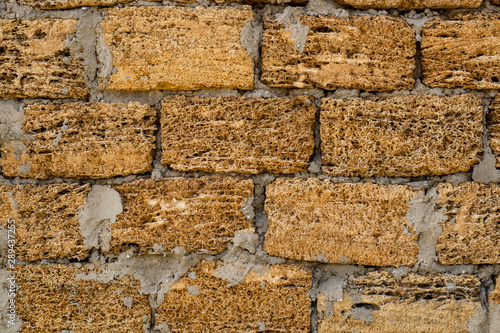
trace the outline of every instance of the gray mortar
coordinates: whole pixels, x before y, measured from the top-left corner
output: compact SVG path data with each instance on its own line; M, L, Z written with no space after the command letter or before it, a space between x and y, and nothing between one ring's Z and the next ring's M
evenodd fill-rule
M492 333L500 333L500 304L495 303L491 303L489 307L489 316L490 320L489 327L489 332Z
M443 271L438 262L435 248L437 241L442 229L440 224L446 221L447 217L441 212L435 210L437 199L437 188L432 188L426 195L422 194L418 194L413 197L410 202L406 218L417 234L419 234L419 252L417 256L417 260L416 268L423 271Z
M87 202L84 206L79 207L77 217L80 223L79 227L84 240L85 247L90 249L94 248L108 251L110 247L111 235L111 226L116 220L117 215L122 213L123 209L120 194L115 190L111 188L98 185L94 185L88 195Z

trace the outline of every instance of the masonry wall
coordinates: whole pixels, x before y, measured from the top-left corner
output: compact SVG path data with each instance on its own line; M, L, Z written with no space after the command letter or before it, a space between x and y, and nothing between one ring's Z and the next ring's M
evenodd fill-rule
M237 3L226 0L133 1L121 0L0 0L0 332L469 332L500 332L500 31L500 3L496 0L266 0Z

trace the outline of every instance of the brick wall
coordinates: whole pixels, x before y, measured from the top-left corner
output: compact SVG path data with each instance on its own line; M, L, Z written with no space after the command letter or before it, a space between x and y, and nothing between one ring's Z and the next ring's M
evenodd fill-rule
M0 0L0 332L318 332L500 332L500 37L500 2L496 0L247 0L241 3L224 0L137 1L125 0Z

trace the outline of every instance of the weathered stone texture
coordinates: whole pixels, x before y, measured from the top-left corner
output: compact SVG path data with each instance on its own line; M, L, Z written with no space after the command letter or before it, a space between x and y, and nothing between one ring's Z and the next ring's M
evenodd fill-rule
M253 181L248 179L225 177L201 177L199 178L169 178L156 182L152 180L140 180L114 187L122 196L123 212L117 216L117 221L112 225L111 252L119 253L127 249L130 244L136 245L141 252L151 251L160 248L166 251L170 251L180 246L188 253L203 250L210 254L220 253L226 249L225 243L231 240L236 231L253 228L253 220L245 216L245 207L250 204L249 198L253 196ZM250 206L246 210L253 210Z
M354 263L362 265L387 266L411 266L416 263L419 247L417 242L418 236L406 218L410 199L418 193L405 186L390 185L385 186L368 183L350 184L346 183L338 184L313 178L301 179L280 178L266 188L265 210L269 220L269 226L264 243L264 249L271 255L297 260L319 261L333 263Z
M30 6L43 9L63 9L80 7L85 6L109 6L122 3L128 3L134 0L18 0L19 3ZM152 1L161 1L159 0L149 0Z
M165 300L157 311L158 315L155 321L156 325L167 325L171 333L204 332L309 332L310 324L310 311L311 301L307 294L312 285L311 273L299 266L287 265L274 265L261 272L250 271L239 285L228 286L228 281L221 276L224 269L223 262L203 261L194 269L190 270L191 274L195 273L197 278L191 278L186 275L178 282L172 285L170 291L165 294Z
M376 175L395 177L415 177L447 174L470 171L482 153L483 115L481 100L473 94L448 97L428 96L401 96L379 99L323 99L321 107L321 145L323 172L330 176L349 176L370 177Z
M81 268L71 264L67 265L40 265L36 264L17 267L17 279L20 289L16 301L16 305L19 316L23 323L21 332L143 332L143 325L150 321L150 308L147 296L140 293L140 283L129 275L105 283L89 280L84 281L79 279L78 275L88 273L96 269L91 265L85 265Z
M482 4L482 0L334 0L343 5L354 7L354 8L367 9L373 8L378 9L386 9L395 8L400 10L421 9L444 9L467 8L477 8Z
M130 103L71 103L58 105L50 104L38 104L30 105L25 108L22 129L24 136L22 141L18 140L6 142L1 146L1 156L0 163L4 175L11 177L17 176L44 179L55 177L82 178L107 178L121 175L138 174L151 171L155 147L156 111L147 105L134 102Z
M491 103L489 107L489 113L487 116L487 124L489 135L488 140L489 138L489 143L492 151L496 157L496 167L500 169L500 96L497 96Z
M282 173L293 173L306 170L314 150L314 127L316 106L313 98L305 96L293 98L280 98L264 99L233 97L209 98L174 96L163 101L161 124L162 128L162 163L170 165L174 169L184 171L259 173L263 172Z
M364 16L353 16L348 18L340 18L333 16L322 16L318 17L302 15L292 16L287 12L281 15L265 17L262 47L262 81L272 87L305 88L317 87L325 89L347 88L374 91L386 91L412 88L414 83L414 57L416 50L415 34L411 27L402 19L385 16L370 17Z
M89 254L89 250L85 246L79 227L80 223L77 217L79 206L84 205L91 186L86 185L66 184L38 186L31 185L13 186L0 186L0 226L6 227L9 219L15 220L16 234L15 250L17 260L32 261L46 259L85 259Z
M364 276L350 278L337 299L330 299L324 294L318 295L318 333L343 332L400 332L431 333L479 332L485 331L486 321L486 314L479 300L480 282L476 277L467 275L456 276L450 275L419 275L414 273L398 278L388 272L372 272Z
M442 224L442 231L437 241L436 250L440 263L447 265L458 264L500 264L500 214L499 210L500 204L500 186L496 184L486 185L470 182L455 186L448 184L439 184L438 208L442 209L447 218Z
M66 42L68 36L75 32L77 20L66 19L42 19L38 20L0 20L0 97L33 98L86 98L90 92L86 86L82 60L76 58L75 54L71 51Z
M240 35L246 24L254 19L250 6L217 8L213 7L154 7L149 6L109 9L106 17L101 24L105 35L105 41L111 51L113 65L117 70L111 75L106 90L126 90L145 91L157 89L164 90L194 90L206 88L216 89L223 88L244 89L248 90L253 88L253 63L240 41Z
M422 33L423 38L421 43L422 51L421 55L423 83L432 87L444 87L451 88L460 87L472 89L500 89L500 15L495 14L456 15L450 20L435 19L426 23L423 28Z

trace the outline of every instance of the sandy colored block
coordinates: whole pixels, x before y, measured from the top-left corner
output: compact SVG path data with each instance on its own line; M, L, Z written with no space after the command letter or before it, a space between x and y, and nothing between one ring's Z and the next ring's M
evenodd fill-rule
M489 142L491 149L493 153L496 157L496 167L500 169L500 95L497 95L495 99L491 103L489 107L489 113L487 116L487 124L489 136Z
M30 6L43 9L63 9L80 7L85 6L109 6L121 3L128 3L134 0L18 0L18 3ZM152 0L150 1L156 1Z
M384 266L413 266L417 260L416 256L419 250L418 237L406 216L409 208L410 199L419 193L406 186L392 185L385 186L368 183L336 183L315 178L304 179L280 178L266 188L265 210L269 220L269 226L264 243L264 248L270 255L297 260L318 261L332 263L353 263L361 265Z
M293 173L306 170L314 150L314 127L316 106L312 97L303 96L294 98L277 98L265 99L234 97L208 98L175 96L164 99L161 118L162 136L162 164L170 165L174 169L184 171L232 172L257 174L262 172L283 173Z
M500 89L500 14L456 15L450 20L443 20L439 18L426 22L422 30L421 55L423 84L433 87L439 87L454 88L459 87L471 89Z
M232 267L225 267L222 262L202 261L178 282L171 286L170 291L165 294L165 299L162 305L158 308L155 323L158 328L168 328L171 333L211 332L309 332L310 326L310 311L311 301L307 293L312 285L312 277L310 272L297 265L274 265L267 268L262 267L260 271L250 270L241 283L231 286L225 276L225 270ZM235 267L232 269L244 269L244 267Z
M0 186L0 226L7 228L8 220L14 220L16 229L15 248L17 260L32 261L46 259L85 259L89 254L90 250L85 247L84 240L79 228L80 224L78 217L78 207L84 205L90 189L90 185L65 184L38 186L31 185L13 186Z
M485 185L473 182L468 182L455 186L448 184L439 184L438 208L446 215L446 220L441 223L442 231L437 241L436 250L440 263L447 265L460 264L500 264L500 186L496 184Z
M328 290L328 293L337 294L335 298L325 294L318 295L318 333L347 332L372 332L453 333L483 332L486 326L486 311L482 307L479 299L480 287L480 282L475 276L465 275L455 276L446 274L420 275L414 273L398 278L390 272L370 272L365 276L349 278L347 284L337 290Z
M112 55L112 65L116 68L110 78L106 90L124 90L145 91L157 89L162 90L190 90L227 88L249 90L253 89L253 63L242 44L240 35L248 23L255 19L250 6L245 6L218 8L214 7L164 7L147 6L143 7L114 8L107 11L107 15L101 24L105 35L105 41Z
M140 282L129 275L105 283L91 280L80 280L79 276L97 270L93 265L85 265L80 268L72 264L62 265L42 265L37 264L17 267L17 279L20 288L16 301L16 305L19 316L23 323L22 332L143 332L143 324L149 325L151 311L147 296L140 293Z
M86 98L90 92L86 86L82 60L78 59L67 43L68 36L75 32L77 21L68 19L42 19L38 20L0 20L0 97L33 98Z
M147 105L134 102L130 103L71 103L58 105L52 104L36 104L25 107L22 129L22 140L4 142L1 148L0 164L4 175L11 177L17 176L44 179L55 177L80 178L107 178L122 175L139 174L151 171L155 147L156 111Z
M477 8L482 4L482 0L334 0L343 5L354 7L354 8L367 9L373 8L378 9L386 9L395 8L400 10L421 9L444 9L467 8Z
M347 18L340 18L333 16L313 16L299 15L287 10L282 14L265 17L262 47L262 81L272 87L303 88L317 87L330 90L338 88L359 89L373 91L387 91L413 88L414 76L416 44L415 34L411 27L402 19L385 16L368 17L364 16L354 16Z
M483 149L482 137L483 131L483 111L480 97L469 94L449 97L430 96L400 96L381 99L323 99L321 107L321 145L323 172L330 176L349 176L370 177L376 175L395 177L415 177L447 174L470 171L473 165L477 163Z
M111 251L117 253L124 252L131 244L138 246L138 250L142 252L160 249L170 251L180 246L188 253L205 249L204 252L215 254L220 253L226 249L225 243L231 240L238 230L247 230L254 227L252 219L248 214L253 211L249 199L253 194L253 181L249 179L226 177L201 177L199 178L169 178L156 182L152 180L140 180L114 187L122 196L123 212L117 216L117 221L112 225Z

